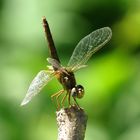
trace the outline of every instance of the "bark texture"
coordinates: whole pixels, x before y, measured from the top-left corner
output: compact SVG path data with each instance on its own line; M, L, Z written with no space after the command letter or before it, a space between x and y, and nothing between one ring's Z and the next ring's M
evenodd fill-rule
M80 109L75 106L73 106L69 108L60 109L62 110L56 112L57 117L58 131L58 140L84 140L86 127L87 121L88 118L83 109Z

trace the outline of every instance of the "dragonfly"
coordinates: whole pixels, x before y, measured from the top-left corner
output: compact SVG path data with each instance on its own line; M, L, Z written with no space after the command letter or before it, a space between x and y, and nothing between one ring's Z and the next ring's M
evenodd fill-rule
M64 94L63 98L61 100L61 105L64 106L64 103L67 98L68 102L68 105L72 105L71 100L72 97L74 102L79 108L79 105L77 101L77 98L81 99L84 95L85 91L84 92L84 87L81 85L76 83L76 81L74 73L79 70L87 66L86 64L93 54L103 47L110 40L112 36L112 30L108 27L104 27L96 30L92 32L79 41L79 42L75 48L66 67L62 66L59 59L52 37L49 27L48 22L47 23L45 16L43 19L43 25L45 30L45 34L48 41L49 51L50 51L51 57L47 58L47 60L50 65L49 65L47 70L41 70L35 77L31 83L25 97L21 103L21 106L23 106L30 102L34 96L38 95L43 88L55 77L56 77L63 87L64 88L51 96L52 99L56 99L58 109L60 106L59 97L63 94Z

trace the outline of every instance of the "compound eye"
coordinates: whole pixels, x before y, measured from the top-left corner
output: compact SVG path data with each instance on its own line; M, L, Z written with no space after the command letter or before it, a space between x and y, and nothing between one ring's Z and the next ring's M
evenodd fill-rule
M77 92L77 98L82 98L84 95L84 87L80 85L78 85L76 86Z
M77 97L77 94L75 86L74 88L72 88L71 92L71 96L75 98Z

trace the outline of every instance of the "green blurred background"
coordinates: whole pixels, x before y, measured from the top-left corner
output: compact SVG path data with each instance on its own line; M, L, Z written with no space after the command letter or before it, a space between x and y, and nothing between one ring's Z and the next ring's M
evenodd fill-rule
M110 42L101 50L92 57L88 63L88 67L77 72L76 77L78 83L84 85L86 93L84 99L78 100L80 105L84 108L87 113L89 118L86 133L85 140L140 140L140 7L140 0L82 0L58 0L60 1L52 0L31 0L27 1L21 0L0 0L0 140L57 140L57 126L55 118L55 106L51 101L50 96L62 88L56 79L50 82L35 99L25 107L20 107L20 104L25 95L31 81L39 71L46 68L47 63L46 59L49 55L46 41L44 35L42 24L42 16L46 16L51 28L52 32L58 52L63 65L66 65L71 55L74 48L80 39L94 30L106 26L112 27L113 36Z

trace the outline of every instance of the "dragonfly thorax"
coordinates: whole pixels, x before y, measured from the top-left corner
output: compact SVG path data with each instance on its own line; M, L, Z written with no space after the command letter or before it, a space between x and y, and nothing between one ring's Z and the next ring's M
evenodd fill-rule
M84 87L80 85L76 85L76 82L73 72L69 71L65 69L60 75L60 77L58 78L60 82L63 86L66 91L70 93L73 98L82 98L84 95Z
M64 70L67 72L63 72L59 75L58 79L63 86L64 89L68 91L72 91L71 90L74 86L75 88L76 82L73 72L68 72L70 71Z
M72 88L71 92L71 96L75 98L82 98L84 95L84 87L80 85L76 85L76 86Z

